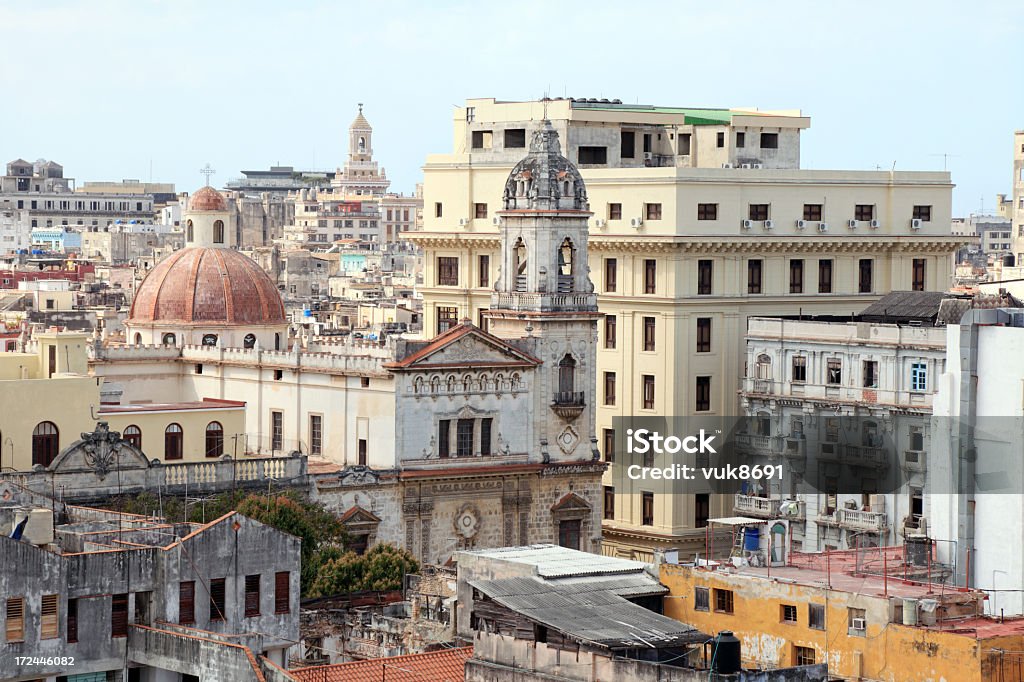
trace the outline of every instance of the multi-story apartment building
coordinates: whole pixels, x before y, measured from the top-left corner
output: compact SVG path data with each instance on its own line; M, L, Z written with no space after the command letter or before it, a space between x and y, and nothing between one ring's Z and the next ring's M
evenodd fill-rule
M1008 213L1012 214L1014 241L1014 247L1013 251L1018 265L1024 264L1024 130L1017 130L1014 135L1014 155L1012 196L1012 206Z
M476 99L455 110L453 152L428 156L424 169L424 231L406 236L425 250L424 296L425 334L441 332L466 317L485 323L494 284L512 273L501 272L496 210L509 169L546 117L565 143L566 156L578 163L590 196L590 267L604 319L600 323L598 431L604 458L613 459L614 418L635 415L735 415L745 353L743 338L750 316L857 311L890 290L941 290L947 288L951 256L963 239L950 235L951 181L946 172L803 170L799 167L800 133L810 122L798 113L653 107L587 100L516 102ZM697 520L705 515L692 497L666 494L671 488L609 491L604 531L606 552L649 557L654 547L696 548L705 538ZM732 512L733 499L712 499L710 514Z

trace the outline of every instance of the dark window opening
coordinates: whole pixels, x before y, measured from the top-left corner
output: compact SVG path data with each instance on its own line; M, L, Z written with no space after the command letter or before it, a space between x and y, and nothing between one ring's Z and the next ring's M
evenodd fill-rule
M917 291L924 291L926 286L926 259L920 258L914 258L912 265L912 290Z
M617 259L609 258L605 260L605 292L612 293L617 291Z
M697 220L717 220L718 204L714 203L699 203L697 206Z
M711 407L711 376L696 376L695 397L695 411L700 412L710 411Z
M128 594L125 593L112 595L111 620L111 637L123 637L127 636L128 626Z
M822 221L822 204L804 204L803 211L803 219L806 221Z
M643 317L643 351L655 351L656 347L656 321L654 317Z
M873 288L872 276L873 262L871 259L861 259L859 262L859 293L871 293Z
M604 347L607 349L615 349L617 341L616 337L617 331L617 317L613 315L606 316L604 321L605 339Z
M706 353L711 351L711 338L712 318L697 318L696 352L701 353Z
M758 294L762 293L762 260L758 259L753 259L748 261L748 294Z
M644 294L654 294L656 291L656 260L652 259L644 259Z
M526 132L525 128L519 128L517 129L506 129L504 132L504 148L526 148Z
M260 616L260 575L255 575L248 575L245 577L244 590L244 616L249 617Z
M874 219L874 205L855 205L855 219L858 221L870 221Z
M712 294L713 260L698 260L697 277L697 295L708 295Z
M694 496L694 522L696 528L702 528L707 527L710 516L710 501L709 494L705 493L699 493Z
M621 150L620 154L621 158L635 158L635 132L631 131L621 131Z
M603 453L604 461L610 463L615 461L615 433L614 429L603 429Z
M831 293L833 288L832 281L832 275L833 265L831 259L820 259L818 262L819 267L818 288L819 293Z
M438 422L438 452L440 458L447 458L450 454L450 420L445 419Z
M649 526L654 525L654 496L653 492L642 492L642 525Z
M655 405L655 377L652 375L642 375L642 404L644 409L654 409Z
M218 621L225 620L226 616L225 601L225 578L219 578L210 580L209 591L209 621Z
M769 219L769 204L749 204L748 211L748 219L754 221L764 221Z
M803 285L804 261L801 259L795 259L790 261L790 278L789 289L791 294L799 294L803 292Z
M761 133L760 138L760 147L763 149L778 149L778 133Z
M607 165L607 148L602 146L580 146L578 149L578 163L581 165Z

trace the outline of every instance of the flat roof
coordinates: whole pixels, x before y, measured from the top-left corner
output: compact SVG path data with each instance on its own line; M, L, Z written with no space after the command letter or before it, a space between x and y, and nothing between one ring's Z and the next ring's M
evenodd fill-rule
M469 551L466 554L530 565L535 566L537 575L544 578L553 578L577 575L611 574L642 571L647 565L643 562L589 553L549 544L536 545Z
M123 405L100 405L99 414L157 412L171 412L197 410L220 410L245 408L246 401L223 400L217 399L207 399L202 401L197 401L166 403L135 403Z

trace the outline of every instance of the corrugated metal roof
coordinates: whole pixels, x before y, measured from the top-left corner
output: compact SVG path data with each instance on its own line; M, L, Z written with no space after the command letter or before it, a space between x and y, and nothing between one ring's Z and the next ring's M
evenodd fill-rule
M882 321L890 320L895 321L902 319L934 320L938 314L942 300L949 295L943 292L908 291L894 291L887 294L861 312L861 318L878 318Z
M648 565L642 562L593 554L548 544L472 551L467 554L521 563L535 566L538 576L550 578L565 576L633 573L643 569Z

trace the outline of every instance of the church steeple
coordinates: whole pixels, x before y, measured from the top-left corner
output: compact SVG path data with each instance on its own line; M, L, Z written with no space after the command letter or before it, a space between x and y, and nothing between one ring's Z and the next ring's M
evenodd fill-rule
M373 151L372 142L373 128L363 114L363 104L359 103L357 115L349 127L348 157L344 167L338 169L331 184L335 191L343 195L378 196L385 194L390 184L385 172L373 159Z
M349 161L368 161L372 159L372 127L363 115L363 103L358 103L358 113L349 128Z

